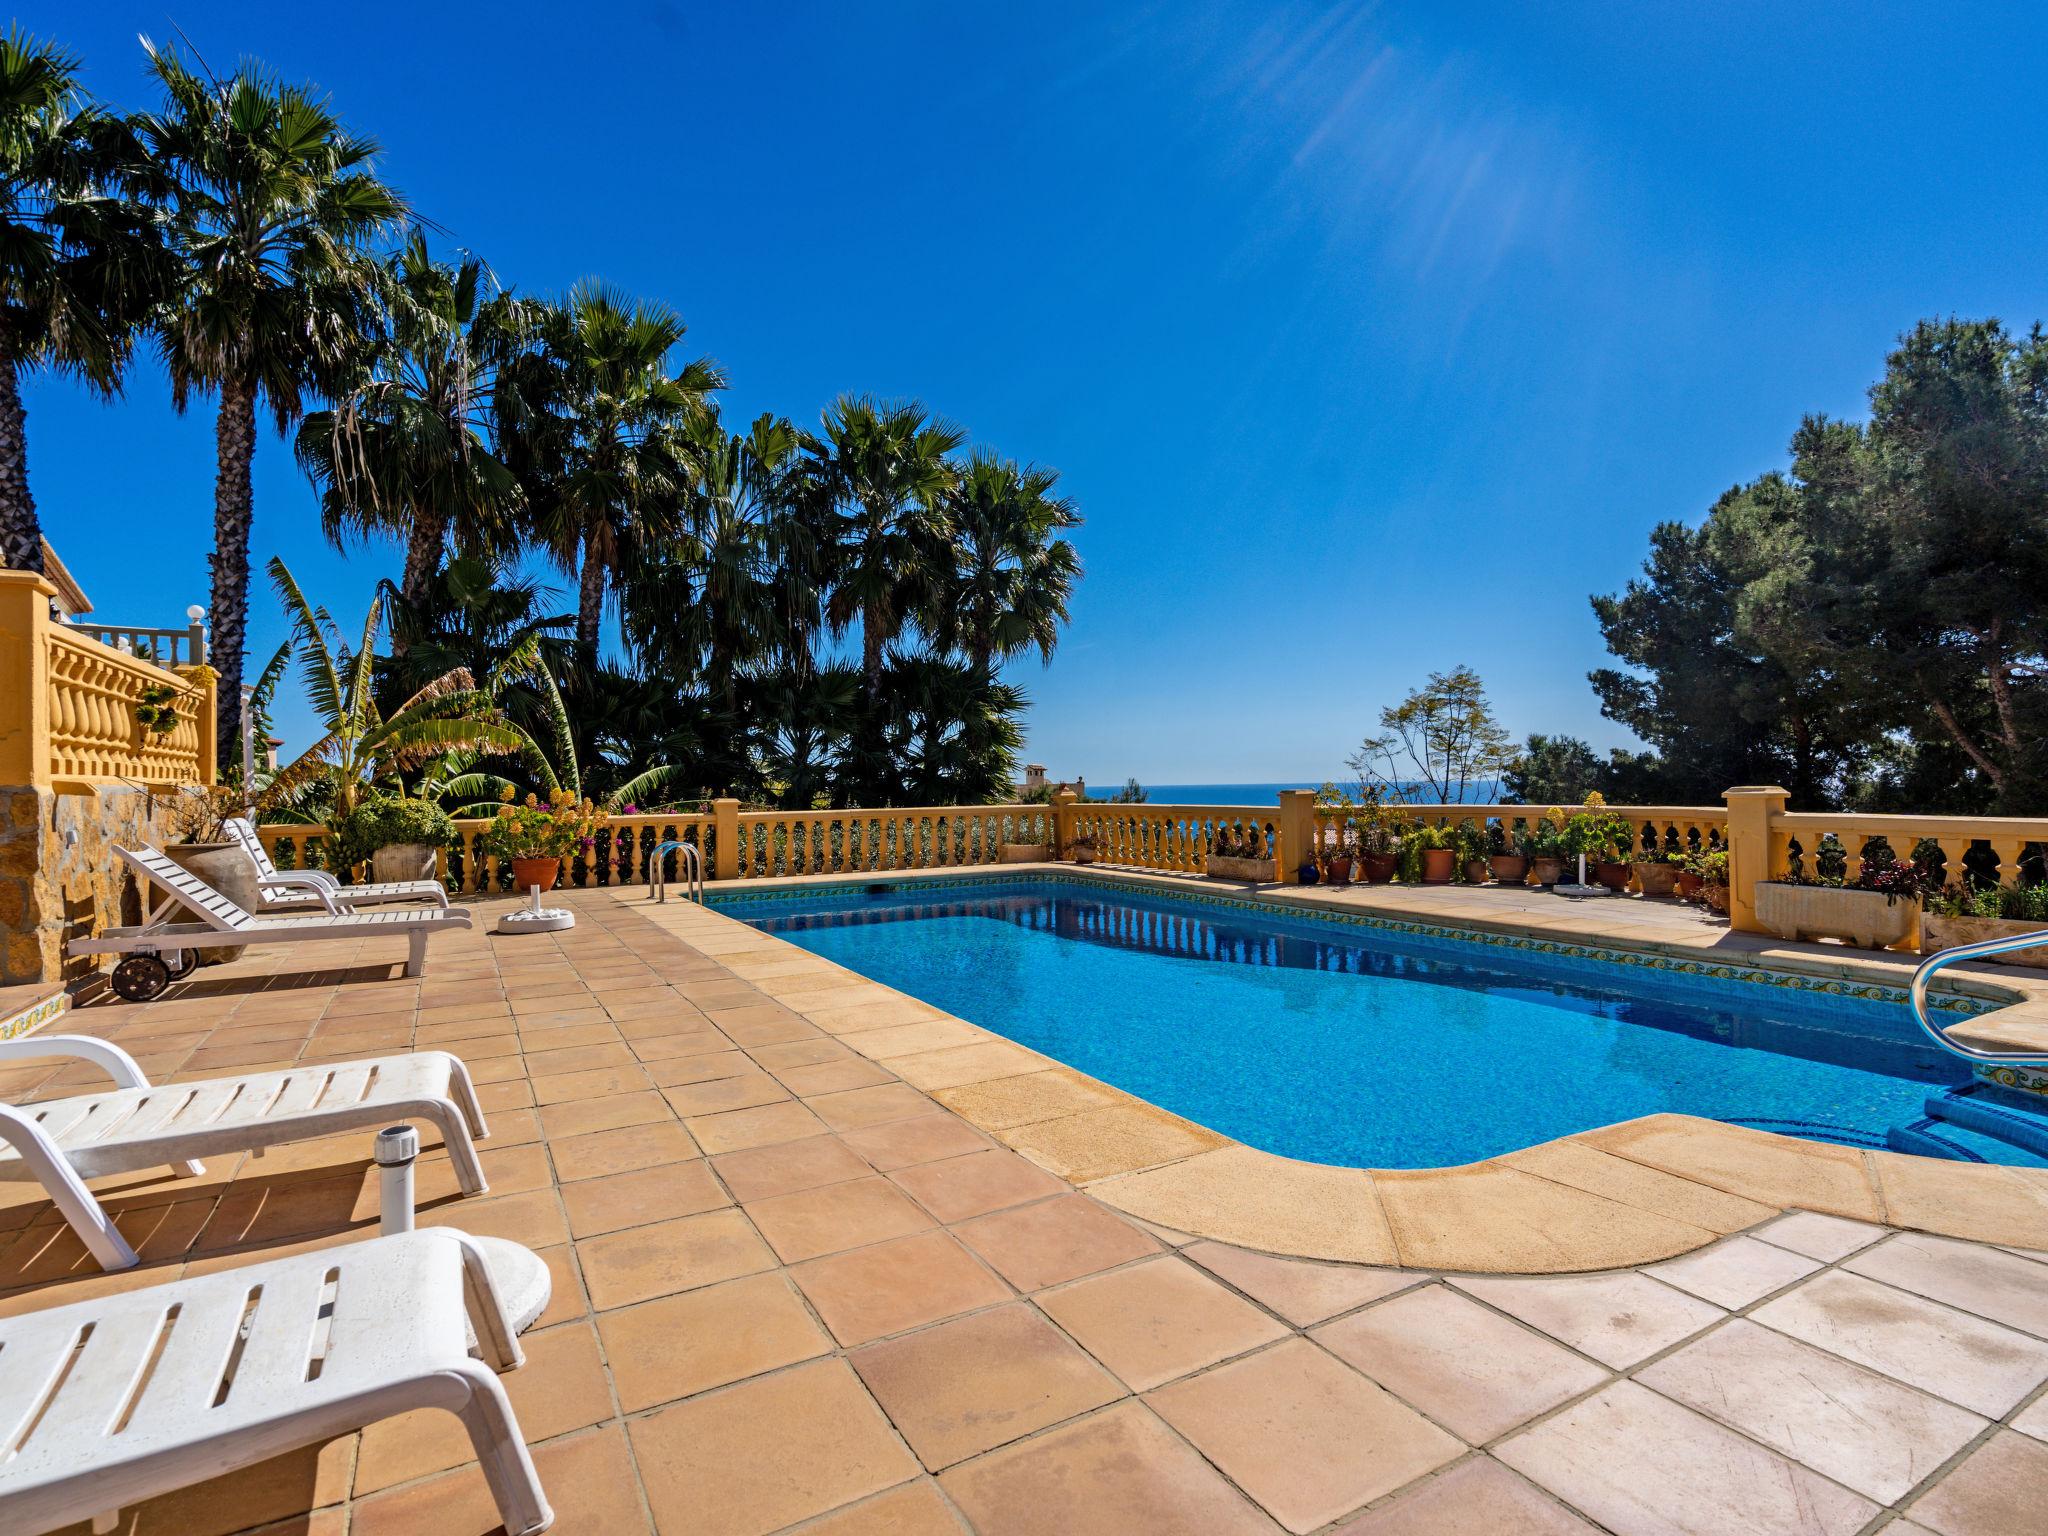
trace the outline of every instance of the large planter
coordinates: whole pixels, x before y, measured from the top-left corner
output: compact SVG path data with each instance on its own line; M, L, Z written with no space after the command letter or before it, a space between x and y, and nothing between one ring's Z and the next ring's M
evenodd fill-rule
M1674 882L1675 892L1679 899L1689 901L1698 896L1706 883L1703 876L1693 871L1681 868L1676 871Z
M1347 886L1353 878L1354 861L1351 857L1339 855L1327 859L1324 877L1325 883L1335 887Z
M1761 927L1788 940L1836 938L1870 949L1883 949L1902 942L1911 932L1919 907L1918 900L1888 899L1883 893L1846 888L1763 882L1756 887L1756 914Z
M1547 888L1556 885L1562 877L1564 865L1561 859L1541 856L1530 859L1530 875L1536 885Z
M435 879L438 849L432 844L410 843L383 846L373 853L371 860L372 880L377 883L418 881Z
M1212 853L1206 857L1205 874L1211 878L1248 882L1269 883L1276 879L1275 862L1271 859L1257 859L1221 856Z
M1920 953L1928 954L1970 943L2025 935L2041 931L2043 925L2033 921L1975 917L1922 915ZM1980 958L1991 963L2048 969L2048 945L2040 945Z
M1674 894L1679 874L1678 866L1664 861L1635 861L1632 866L1634 875L1644 895L1662 897Z
M562 861L558 858L513 858L512 863L515 891L523 893L536 886L544 892L554 889L559 878Z
M1078 865L1091 865L1097 861L1098 855L1097 850L1091 847L1077 847L1070 848L1073 862Z
M1701 902L1712 911L1725 915L1730 911L1730 898L1729 887L1725 884L1703 882L1698 892Z
M1483 884L1489 879L1490 871L1488 859L1478 857L1466 859L1462 869L1463 878L1467 884Z
M1005 843L1000 846L999 862L1005 864L1045 862L1050 856L1048 848L1043 843Z
M1625 891L1629 885L1632 871L1629 864L1603 860L1591 862L1591 871L1596 882L1607 889L1617 893Z
M1447 884L1451 882L1455 870L1456 856L1455 849L1422 849L1422 882L1428 884Z
M255 864L237 843L186 844L172 844L163 850L172 861L250 913L258 912L261 906ZM245 946L196 949L201 964L219 964L239 958L245 951ZM191 920L204 921L204 914L187 907Z
M1515 886L1524 884L1527 878L1529 862L1526 857L1516 854L1494 855L1487 861L1493 878L1502 885Z
M1364 881L1371 884L1387 884L1393 879L1398 867L1398 857L1391 853L1378 853L1366 852L1359 857L1360 875Z

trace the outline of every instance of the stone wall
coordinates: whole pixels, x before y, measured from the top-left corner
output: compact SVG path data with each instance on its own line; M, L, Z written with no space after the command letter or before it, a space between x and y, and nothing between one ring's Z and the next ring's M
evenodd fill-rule
M137 894L111 846L162 843L163 796L121 786L65 795L20 786L0 788L0 985L77 979L95 970L94 957L65 958L67 940L139 918Z

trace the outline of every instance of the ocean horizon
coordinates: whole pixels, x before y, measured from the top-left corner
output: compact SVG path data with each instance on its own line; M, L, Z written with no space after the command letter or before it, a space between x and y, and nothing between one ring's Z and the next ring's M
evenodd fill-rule
M1151 803L1169 805L1253 805L1276 804L1279 794L1286 790L1317 790L1324 781L1301 780L1248 783L1155 783L1139 780ZM1466 803L1489 803L1499 799L1501 787L1497 780L1469 786ZM1089 795L1100 800L1115 794L1124 786L1123 778L1111 781L1089 782ZM1356 778L1342 778L1334 781L1342 788L1355 792Z

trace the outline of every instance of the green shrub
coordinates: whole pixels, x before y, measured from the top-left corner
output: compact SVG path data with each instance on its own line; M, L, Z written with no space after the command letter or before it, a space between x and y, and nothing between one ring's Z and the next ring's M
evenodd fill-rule
M430 801L386 795L368 797L356 809L333 825L335 864L345 871L369 859L379 849L391 845L422 844L439 847L451 846L457 839L456 829L445 811Z

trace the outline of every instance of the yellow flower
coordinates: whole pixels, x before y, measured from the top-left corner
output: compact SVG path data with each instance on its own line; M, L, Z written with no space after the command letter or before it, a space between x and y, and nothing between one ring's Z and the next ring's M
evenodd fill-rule
M516 793L515 787L508 783L503 788L499 797L502 803L509 805L514 801Z

